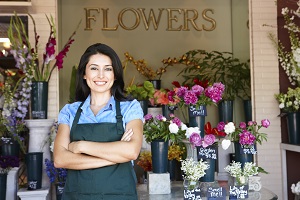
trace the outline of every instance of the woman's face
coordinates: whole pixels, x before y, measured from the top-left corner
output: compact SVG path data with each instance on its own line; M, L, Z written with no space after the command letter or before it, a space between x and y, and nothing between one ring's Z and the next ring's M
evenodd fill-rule
M102 54L95 54L90 57L89 61L86 66L85 72L84 79L86 79L87 84L90 88L91 90L91 94L92 92L101 93L111 93L111 91L110 90L113 84L115 79L113 69L112 63L111 59L107 56Z

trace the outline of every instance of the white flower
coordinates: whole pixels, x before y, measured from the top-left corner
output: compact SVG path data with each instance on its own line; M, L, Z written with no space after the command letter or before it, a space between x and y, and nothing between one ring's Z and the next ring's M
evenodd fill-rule
M54 150L54 141L52 141L50 147L50 151L53 152Z
M231 141L227 139L223 139L221 143L223 149L226 150L227 150L231 143Z
M284 104L285 103L280 103L279 106L280 109L283 109L285 107Z
M235 130L235 126L233 122L230 122L226 124L224 128L224 130L226 134L230 134L234 132Z
M300 181L295 185L296 184L292 184L291 189L292 193L299 195L300 195Z
M200 134L201 130L200 132L199 127L188 127L186 130L186 134L185 132L186 138L188 138L189 139L192 133L196 133Z
M181 130L183 131L187 130L188 127L185 125L187 124L181 123Z
M162 120L160 120L164 122L167 121L166 117L162 117Z
M178 133L179 129L180 128L176 125L178 124L172 123L169 125L169 131L172 133L176 133L174 134Z

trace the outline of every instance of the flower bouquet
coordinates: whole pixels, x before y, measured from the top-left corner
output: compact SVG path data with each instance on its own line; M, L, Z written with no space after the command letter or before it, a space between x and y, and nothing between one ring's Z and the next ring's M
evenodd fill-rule
M249 148L253 146L253 145L257 143L262 144L263 141L267 141L267 135L268 134L259 132L259 131L262 127L267 128L270 126L270 121L267 119L265 119L261 121L261 125L258 125L256 121L249 121L247 125L245 122L240 122L240 123L239 127L236 127L234 123L230 122L226 124L223 122L219 122L218 126L217 124L217 128L219 131L223 131L226 133L226 137L222 140L222 148L226 150L229 146L230 146L231 142L238 142L243 146L247 148Z
M49 177L50 183L54 183L59 185L60 186L64 186L67 178L67 170L63 168L55 168L54 165L53 161L49 160L50 159L45 159L46 171L47 176Z
M11 168L15 167L19 167L19 158L16 156L4 156L0 155L0 174L8 174L8 173L11 169Z
M255 165L257 164L250 162L246 162L244 166L242 168L242 164L234 161L228 165L224 168L226 172L227 172L231 175L230 176L235 178L235 184L238 185L247 185L249 180L249 177L256 175L259 173L268 173L262 168Z
M296 87L295 89L289 88L288 89L287 93L283 93L275 94L275 97L279 104L279 108L285 113L292 112L299 112L300 104L300 87Z
M147 142L151 142L154 140L161 140L167 141L169 140L174 143L178 143L180 141L185 137L184 135L186 128L187 128L185 124L181 122L182 121L173 114L170 115L170 119L168 120L167 118L160 114L156 115L155 118L150 114L148 114L144 116L144 131L143 131L146 141Z
M280 62L281 66L284 70L291 84L294 85L300 86L300 67L299 69L300 61L300 43L299 34L300 30L299 26L297 22L299 20L300 14L300 1L297 2L298 6L297 10L290 10L290 9L286 7L282 9L281 13L283 16L284 20L284 24L283 28L287 29L290 45L289 43L290 48L286 48L275 36L275 35L271 33L270 32L269 37L276 48L277 50L279 62Z
M291 187L291 191L294 195L295 193L295 200L296 200L300 199L300 181L295 184L292 184Z
M187 159L181 161L181 170L183 171L184 175L183 174L184 182L184 187L188 189L188 190L192 190L198 187L199 187L199 179L205 175L205 170L209 169L209 164L208 166L207 162L201 160L197 161L195 161L191 158L187 158Z
M183 154L184 156L185 151L185 147L181 146L177 144L173 144L169 146L168 149L168 160L174 160L181 161L182 159Z
M137 164L138 166L142 167L145 172L150 171L152 171L152 161L151 152L149 151L142 151L139 156L139 158Z

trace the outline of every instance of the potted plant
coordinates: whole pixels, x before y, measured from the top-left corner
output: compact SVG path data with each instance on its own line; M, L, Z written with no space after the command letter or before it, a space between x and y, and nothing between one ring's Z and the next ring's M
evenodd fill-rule
M235 154L235 160L242 163L242 167L246 162L253 162L253 154L257 154L256 145L257 143L261 145L263 141L267 141L267 134L258 131L262 128L268 128L270 125L270 121L267 119L262 119L260 125L254 121L249 121L247 125L245 122L241 122L237 128L233 122L229 122L226 124L223 122L218 122L217 129L226 133L226 136L222 140L221 144L223 149L226 150L230 146L231 142L234 142Z
M220 121L232 121L233 111L233 102L238 95L242 90L243 83L241 77L245 75L239 72L245 67L245 63L242 62L238 59L233 57L232 53L228 52L224 52L214 51L209 52L205 50L196 49L187 52L178 59L169 59L169 61L164 63L166 65L183 64L187 66L178 74L182 75L185 80L182 84L193 84L194 79L203 80L207 80L210 84L220 82L225 85L225 89L222 97L222 101L218 102L219 109L219 113ZM228 107L230 110L229 117L225 116L221 111ZM225 117L230 119L228 120L223 118Z
M235 196L239 199L243 199L248 198L249 182L249 178L258 174L259 173L267 173L264 169L255 165L255 163L251 162L246 162L244 166L239 162L232 161L234 162L231 163L225 167L225 171L228 172L233 179L233 181L230 181L229 186L235 186L229 189L232 190L236 190L236 188L243 190L241 191L236 193ZM231 190L230 193L231 195Z
M186 159L181 161L181 169L183 172L184 173L183 178L184 179L183 184L185 189L190 191L199 188L199 179L205 175L205 172L208 168L209 170L209 165L204 160L203 162L201 158L199 161L194 161L193 158L186 158Z
M63 193L64 187L67 177L67 170L63 168L55 168L54 165L53 161L48 159L45 159L46 171L46 173L49 179L50 183L54 183L55 184L56 192L56 199L59 200L61 199Z
M294 144L300 144L300 135L299 131L300 129L300 106L298 102L300 101L300 87L297 87L293 89L289 87L287 92L286 93L282 93L276 94L274 95L279 104L279 108L280 108L282 112L279 116L286 116L288 131L288 135L289 143Z
M186 128L186 124L182 123L180 119L176 117L172 114L169 120L161 114L156 115L155 118L150 114L144 115L144 124L143 133L145 137L147 143L151 143L152 165L153 169L153 173L167 173L168 153L168 148L169 142L178 144L184 137L184 133Z
M164 73L166 73L167 69L168 66L161 67L155 70L153 67L149 66L145 60L143 59L136 60L134 57L127 52L125 54L124 52L125 58L124 64L124 69L126 69L129 63L133 64L136 68L137 71L149 81L153 83L155 89L160 89L161 87L161 78Z
M295 200L300 200L300 181L295 184L293 183L291 186L291 191L295 196Z
M36 24L34 19L29 13L28 15L32 20L35 39L35 43L33 47L31 44L27 32L24 27L23 23L19 16L15 13L11 20L11 22L8 31L8 36L10 40L11 45L11 49L10 53L13 55L16 62L16 66L26 74L26 78L32 80L31 87L31 109L30 118L37 119L47 119L48 90L48 83L55 68L59 70L63 68L63 60L68 52L71 45L74 41L73 37L74 37L80 23L78 25L75 31L71 35L66 43L61 50L56 55L55 51L56 41L56 26L54 20L52 16L49 17L46 15L50 28L50 34L47 42L42 57L43 59L40 63L39 58L38 48L39 36L36 31ZM27 73L23 70L27 67Z
M150 99L154 97L153 96L155 91L155 89L153 85L150 81L144 81L144 83L142 84L135 84L131 83L125 90L127 94L136 99L139 101L143 109L144 114L145 116L148 112L148 104Z

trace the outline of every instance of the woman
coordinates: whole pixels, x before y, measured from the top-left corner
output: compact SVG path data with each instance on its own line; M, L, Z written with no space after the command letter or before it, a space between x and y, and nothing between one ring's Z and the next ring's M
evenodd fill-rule
M106 45L100 43L89 46L82 56L78 67L75 99L75 103L65 105L60 112L58 118L59 125L54 148L54 163L56 168L68 168L68 175L62 200L97 200L101 199L118 200L137 200L135 173L131 164L131 160L137 159L142 145L143 117L143 112L138 101L129 99L124 96L124 90L123 69L120 60L114 50Z

